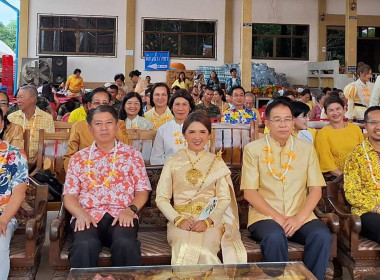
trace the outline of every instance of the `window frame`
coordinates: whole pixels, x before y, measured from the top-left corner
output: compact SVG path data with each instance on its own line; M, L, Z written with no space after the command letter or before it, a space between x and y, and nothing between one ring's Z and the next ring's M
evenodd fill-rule
M252 52L251 59L270 60L290 60L305 61L309 61L310 53L310 24L287 24L267 23L252 23ZM307 51L306 58L288 57L276 57L277 47L277 38L290 39L292 43L292 39L307 39ZM254 38L273 38L273 56L270 57L254 56ZM291 26L291 35L276 35L258 34L254 34L254 25L275 25L280 26L282 25ZM292 34L294 26L303 26L307 27L308 32L307 36L303 35L296 35ZM292 44L290 47L292 52Z
M54 55L67 56L90 57L117 57L118 35L118 16L103 16L83 15L61 14L50 14L38 13L37 16L37 22L38 20L37 29L38 34L37 43L37 47L36 49L37 55ZM113 49L112 53L90 52L79 52L80 47L79 36L76 36L76 52L48 51L41 51L41 43L42 38L41 34L43 30L48 31L75 31L76 34L83 32L96 32L103 33L101 32L109 33L113 33L113 40L112 44ZM85 28L79 28L78 25L74 28L52 27L41 27L41 22L44 17L71 18L76 18L78 23L80 19L89 19L89 18L97 20L104 19L110 19L114 20L115 25L114 29ZM99 38L96 36L96 40Z
M156 33L165 34L173 34L178 35L178 55L174 55L170 53L170 50L164 49L156 50L157 52L164 51L169 51L171 57L178 59L203 60L217 60L217 35L218 21L213 19L197 19L175 18L162 18L142 17L141 24L141 59L145 58L145 52L151 50L145 50L146 40L146 34L158 34ZM214 23L214 33L189 32L179 31L180 32L166 31L145 31L145 20L166 22L164 21L175 21L181 24L184 22L209 23ZM181 40L181 35L197 36L213 36L213 41L212 56L207 56L185 55L181 54L182 49Z

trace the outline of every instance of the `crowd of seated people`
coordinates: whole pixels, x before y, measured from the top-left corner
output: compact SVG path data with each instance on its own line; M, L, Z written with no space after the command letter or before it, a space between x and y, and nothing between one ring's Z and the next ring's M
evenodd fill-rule
M30 132L28 161L30 169L35 164L38 147L38 131L42 129L49 133L55 132L51 103L60 111L60 117L74 123L71 129L64 164L67 173L63 196L66 208L72 215L71 228L75 242L70 251L70 267L96 267L101 246L112 248L112 265L141 265L140 245L136 238L138 228L137 213L144 205L151 189L141 154L132 147L127 133L128 129L157 130L150 158L150 165L164 165L157 189L156 203L169 222L167 228L168 242L172 249L172 264L215 264L220 262L217 254L221 248L224 262L247 262L247 255L240 236L236 201L229 170L221 157L208 152L206 147L211 135L211 119L233 124L247 124L253 121L261 122L260 114L255 107L255 95L243 89L234 69L230 90L226 92L214 71L206 83L201 74L192 85L182 71L177 82L179 89L170 88L166 83L160 82L150 85L139 77L142 73L135 69L129 75L136 88L130 92L123 74L115 75L114 84L97 88L61 105L48 84L43 85L41 98L33 85L21 86L17 94L17 104L10 106L9 95L0 91L1 125L0 144L11 151L11 147L24 148L23 133L28 128ZM287 261L287 240L306 245L304 262L318 279L323 279L329 257L331 238L327 227L317 220L313 211L321 197L321 189L328 181L344 174L347 199L353 206L353 212L362 217L364 235L378 242L377 229L371 226L379 220L380 206L373 198L380 183L378 160L379 153L380 109L377 105L366 110L363 121L369 137L365 141L360 126L344 119L348 109L345 102L361 96L360 90L354 91L359 82L343 91L324 89L315 96L310 90L304 89L299 96L288 84L280 97L272 99L265 108L266 119L264 123L267 129L262 138L247 145L244 151L241 188L245 198L254 208L250 207L248 227L253 239L260 243L264 261ZM309 118L320 119L324 116L329 122L319 131L308 127ZM189 203L189 199L204 209L212 201L214 205L206 217L199 218L202 213ZM15 190L19 190L24 181L12 174L10 181ZM370 71L365 67L358 67L358 75L362 84ZM6 217L14 215L13 210L7 211L3 202L0 209ZM11 201L15 201L14 207L18 207L19 191L12 193ZM0 220L0 243L2 233L8 230ZM273 188L284 189L284 195L277 196ZM367 171L370 176L362 176Z

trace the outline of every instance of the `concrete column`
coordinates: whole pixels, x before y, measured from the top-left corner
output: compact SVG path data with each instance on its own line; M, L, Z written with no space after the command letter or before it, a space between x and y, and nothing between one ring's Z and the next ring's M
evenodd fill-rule
M126 21L126 50L131 51L132 51L132 53L128 53L125 57L125 71L126 81L129 81L128 76L128 75L134 68L135 46L135 20L136 4L136 0L127 0ZM139 69L140 71L144 69ZM125 55L125 53L122 54Z
M233 11L233 0L225 0L225 28L224 55L224 63L229 63L227 64L233 63Z
M326 21L327 17L326 8L326 0L318 0L318 47L319 45L318 54L318 61L326 61L327 43L327 38ZM324 14L324 18L320 17Z
M353 0L346 0L345 26L345 68L347 74L350 78L353 74L348 72L348 66L357 66L357 7L352 9ZM354 1L357 3L357 0Z
M240 44L241 52L240 67L241 71L241 75L242 87L247 91L251 91L251 78L252 44L252 19L253 9L252 0L241 0L241 10L242 8L241 17L241 46Z

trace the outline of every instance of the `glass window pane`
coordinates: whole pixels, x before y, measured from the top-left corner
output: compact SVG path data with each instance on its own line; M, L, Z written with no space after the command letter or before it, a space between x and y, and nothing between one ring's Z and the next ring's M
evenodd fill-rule
M162 21L152 20L144 20L144 31L161 31L162 29Z
M99 53L114 55L114 33L112 32L98 32L97 37L97 48L96 52Z
M179 32L180 30L180 22L178 21L163 21L162 27L163 31L172 32Z
M210 57L214 57L214 36L210 35L211 36L198 36L198 40L197 55L200 56Z
M76 32L74 31L61 31L59 40L60 50L58 51L65 52L76 52Z
M196 49L197 43L197 36L195 35L182 35L181 38L181 55L197 55L197 47Z
M199 22L198 25L198 32L201 33L214 33L215 31L215 23L213 22Z
M61 17L60 20L60 26L58 27L65 28L70 28L74 29L77 28L77 18L69 17Z
M184 32L197 32L197 22L193 21L185 21L181 23L181 31Z
M40 18L40 27L43 28L59 28L59 17L46 17L44 16Z
M345 35L345 31L344 27L336 27L332 28L328 28L327 31L327 37L344 37Z
M97 19L97 29L104 30L115 30L116 28L116 19L114 18L99 18L101 19Z
M274 30L277 30L278 33L275 34L284 35L291 35L292 27L291 25L278 25L280 26L276 26Z
M304 36L308 36L309 34L309 27L306 25L294 25L293 28L293 35Z
M78 21L78 28L89 29L96 29L96 18L79 18Z
M162 38L160 33L155 33L153 34L146 34L144 44L144 50L147 51L161 51L162 49Z
M253 37L253 56L256 57L273 57L273 38L265 37Z
M276 57L285 57L283 58L291 57L291 39L289 38L276 38Z
M306 59L308 56L308 39L304 38L295 38L293 39L292 40L292 57L295 58L299 58Z
M170 54L173 55L178 55L178 35L170 34L164 34L162 37L162 51L170 51Z
M338 39L336 38L330 39L328 37L327 42L327 60L339 60L340 64L343 65L344 65L345 57L345 40L343 39Z
M96 33L92 32L80 32L80 43L79 52L90 53L94 53L96 50Z

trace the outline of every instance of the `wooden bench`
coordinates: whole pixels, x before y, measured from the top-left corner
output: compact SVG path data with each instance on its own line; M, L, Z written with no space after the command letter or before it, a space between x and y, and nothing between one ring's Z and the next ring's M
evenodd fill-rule
M8 279L16 280L34 280L41 258L41 252L45 237L47 213L47 204L48 186L40 184L32 178L29 178L29 182L27 188L25 202L26 200L27 205L26 209L20 208L16 215L19 226L16 230L10 244L10 265L11 265L9 277Z
M338 254L336 267L337 277L341 277L342 273L342 266L347 267L352 279L362 279L368 275L380 275L380 244L370 240L360 235L361 229L361 220L359 216L351 213L351 206L344 198L343 180L337 180L337 181L330 183L327 191L328 199L334 212L338 215L340 223L340 230L338 236Z
M143 265L166 265L170 264L171 258L171 249L167 242L166 229L167 220L157 207L155 201L157 184L162 170L162 166L147 166L146 168L152 187L148 202L139 214L140 219L139 222L140 226L139 230L138 237L141 242L141 249ZM51 266L55 271L56 279L63 279L67 274L69 269L68 252L73 239L70 233L69 222L71 217L69 213L62 207L58 215L57 219L53 220L50 230L50 246L49 261ZM242 239L248 253L248 262L254 262L263 261L260 245L252 241L247 229L248 213L248 204L244 199L243 191L240 191L240 187L241 165L229 166L232 173L231 177L233 181L239 210L239 216L241 228ZM333 240L333 245L331 251L331 258L336 257L336 235L339 228L338 219L334 214L323 214L317 210L316 214L328 225L332 232ZM291 261L302 260L303 256L303 246L289 241L289 257ZM111 266L110 250L104 247L100 255L98 266ZM329 268L327 274L327 279L332 279L333 273L333 269Z

